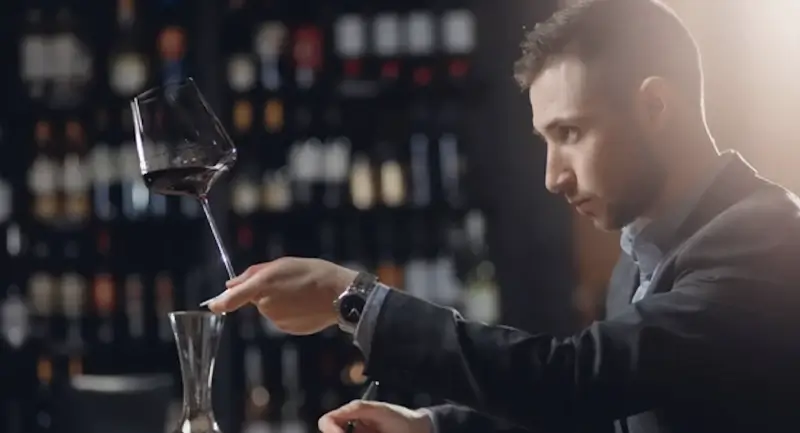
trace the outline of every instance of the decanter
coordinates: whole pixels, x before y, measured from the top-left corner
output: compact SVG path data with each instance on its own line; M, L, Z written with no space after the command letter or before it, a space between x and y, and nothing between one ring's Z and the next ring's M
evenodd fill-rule
M183 385L183 400L182 413L177 426L172 429L172 433L222 433L215 419L212 404L212 381L217 349L224 325L224 316L202 311L175 311L168 314L178 351Z

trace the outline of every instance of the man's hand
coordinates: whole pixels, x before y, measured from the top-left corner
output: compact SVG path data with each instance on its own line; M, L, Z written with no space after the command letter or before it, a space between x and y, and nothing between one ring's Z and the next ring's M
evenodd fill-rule
M269 262L253 265L240 275L226 283L227 290L221 294L205 303L210 310L216 313L229 312L251 303L255 305L261 314L267 317L282 331L296 335L303 335L315 333L337 323L337 316L333 306L334 301L355 279L357 272L323 260L302 258L285 257Z
M431 420L427 414L400 406L379 402L356 400L340 408L323 415L318 422L318 428L323 433L345 433L348 421L357 421L355 433L432 433Z

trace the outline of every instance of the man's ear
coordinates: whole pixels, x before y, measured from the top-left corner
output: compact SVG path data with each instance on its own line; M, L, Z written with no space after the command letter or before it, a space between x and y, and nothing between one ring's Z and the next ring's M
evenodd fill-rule
M640 121L650 132L657 132L663 130L667 125L673 109L670 89L666 81L662 77L656 76L651 76L643 80L638 90L636 103Z

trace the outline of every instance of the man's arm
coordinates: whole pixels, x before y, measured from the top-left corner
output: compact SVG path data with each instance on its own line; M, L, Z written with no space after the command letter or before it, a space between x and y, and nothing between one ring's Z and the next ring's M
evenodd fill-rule
M466 321L455 312L393 290L387 290L375 322L368 353L367 375L388 384L424 391L526 427L552 427L558 429L600 424L670 403L677 398L703 401L727 392L740 393L746 377L755 380L752 365L758 365L766 375L785 366L777 360L797 352L781 344L781 329L798 329L800 323L778 312L775 308L792 313L797 298L790 300L766 278L759 280L744 272L726 273L716 268L698 268L678 278L671 292L653 295L639 302L614 319L595 323L572 338L557 339L547 335L533 335L506 327L488 326Z
M423 409L429 413L435 427L433 433L530 433L530 431L513 425L507 422L485 415L466 407L449 404Z

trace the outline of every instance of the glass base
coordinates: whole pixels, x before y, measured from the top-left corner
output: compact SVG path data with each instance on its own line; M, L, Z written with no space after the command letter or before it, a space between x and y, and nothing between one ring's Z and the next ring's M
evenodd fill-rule
M205 311L175 311L168 314L178 350L183 384L183 402L180 420L172 431L174 433L222 433L215 419L212 404L212 382L217 349L224 325L224 316Z

